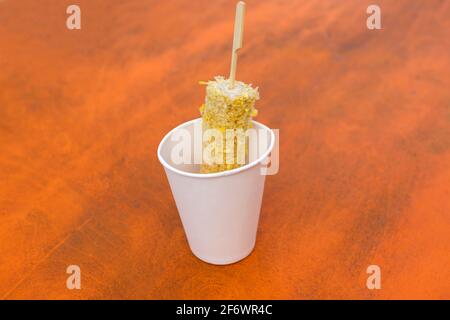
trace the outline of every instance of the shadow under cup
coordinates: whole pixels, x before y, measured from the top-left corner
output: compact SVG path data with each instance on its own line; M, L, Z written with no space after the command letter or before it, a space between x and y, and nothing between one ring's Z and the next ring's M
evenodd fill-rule
M250 144L257 143L259 156L241 167L231 170L221 172L204 174L199 173L200 164L195 164L196 160L201 159L201 119L196 119L178 126L165 136L158 147L158 158L165 170L176 205L191 249L195 256L206 262L219 265L234 263L248 256L254 248L264 187L266 163L275 143L275 136L272 130L253 120L253 129L258 133ZM188 143L190 154L188 163L183 163L178 157L181 140L190 138Z

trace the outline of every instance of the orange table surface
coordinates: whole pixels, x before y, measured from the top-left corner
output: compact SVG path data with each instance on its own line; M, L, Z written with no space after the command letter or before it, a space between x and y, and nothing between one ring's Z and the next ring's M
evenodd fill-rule
M81 8L81 30L66 29L66 8L72 1L1 1L0 11L0 299L111 299L293 299L450 298L450 18L450 1L376 1L382 11L382 30L366 29L367 9L373 0L260 1L248 0L243 48L238 61L237 79L259 86L261 95L257 120L280 131L280 172L267 178L255 251L245 260L229 266L212 266L192 256L163 169L156 158L156 149L163 135L180 123L198 117L205 91L197 82L229 73L235 1L148 1L90 0L76 1ZM368 291L366 268L373 263L382 269L382 289ZM82 290L66 289L67 265L80 265Z

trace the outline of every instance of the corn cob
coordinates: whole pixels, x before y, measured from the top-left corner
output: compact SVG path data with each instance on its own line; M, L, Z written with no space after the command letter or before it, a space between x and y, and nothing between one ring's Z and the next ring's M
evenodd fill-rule
M234 169L242 165L238 160L239 153L245 152L245 157L248 152L248 147L245 143L245 149L238 148L238 140L252 125L252 117L257 116L257 111L254 107L255 101L259 99L259 94L258 89L239 81L236 81L234 87L230 89L230 81L218 75L214 80L206 82L206 95L205 102L200 108L202 119L203 132L209 129L214 129L219 130L222 134L222 147L223 152L219 152L213 160L203 161L201 168L201 173L211 173ZM236 136L227 142L227 136L230 132L234 132ZM206 144L211 143L211 140L204 142L204 149Z

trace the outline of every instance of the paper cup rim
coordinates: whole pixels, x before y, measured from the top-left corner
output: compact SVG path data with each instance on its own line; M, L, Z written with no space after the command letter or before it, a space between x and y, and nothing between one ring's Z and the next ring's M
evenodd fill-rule
M270 132L271 140L269 146L265 152L257 159L243 166L230 170L214 173L192 173L180 170L172 166L162 157L161 152L162 146L171 135L172 133L181 128L188 126L192 123L202 120L202 118L198 118L186 122L179 125L167 133L161 141L158 147L157 151L157 155L160 162L165 168L180 175L195 178L205 179L206 178L214 178L227 176L236 174L243 171L247 170L259 164L269 155L273 148L275 143L275 135L272 129L254 120L251 122L257 125Z

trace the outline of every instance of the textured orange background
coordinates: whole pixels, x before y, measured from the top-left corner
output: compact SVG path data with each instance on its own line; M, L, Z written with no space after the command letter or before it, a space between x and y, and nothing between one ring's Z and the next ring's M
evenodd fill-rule
M205 91L197 82L228 73L235 1L149 1L95 0L77 1L82 10L82 31L68 31L65 26L67 1L0 0L0 298L42 298L294 298L450 298L450 1L376 1L382 8L382 31L369 31L366 27L366 7L374 1L359 0L273 1L248 0L244 46L239 59L238 79L260 86L259 121L280 130L281 146L280 173L267 179L256 250L241 263L220 267L198 261L189 251L164 172L156 158L156 148L163 135L174 126L198 116L198 109ZM370 291L365 287L366 267L374 263L382 268L382 290ZM82 290L66 290L66 267L72 263L81 266Z

